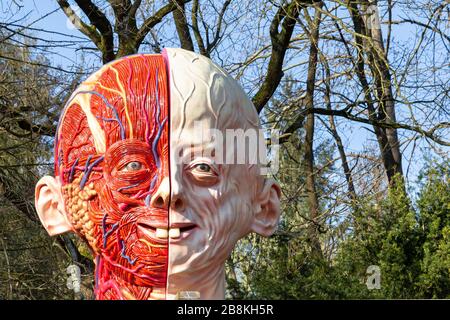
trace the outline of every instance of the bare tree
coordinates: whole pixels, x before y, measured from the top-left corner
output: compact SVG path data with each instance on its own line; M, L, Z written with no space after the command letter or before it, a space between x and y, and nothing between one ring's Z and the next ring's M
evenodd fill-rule
M61 8L73 24L94 43L102 55L103 64L120 57L131 54L136 53L147 35L163 18L175 10L179 6L191 0L177 1L171 1L166 5L157 10L152 16L146 18L140 27L137 26L137 21L136 14L141 4L141 0L137 0L133 2L129 0L114 0L108 1L113 10L115 19L113 24L108 18L104 11L102 10L90 0L76 0L75 2L88 18L89 22L83 21L66 0L56 0ZM117 34L118 40L118 48L115 47L114 40L114 34Z
M315 118L314 113L309 113L306 118L306 122L304 126L305 133L304 156L304 162L306 178L306 190L308 197L308 202L310 214L310 222L311 220L309 239L313 254L321 256L322 252L319 239L318 216L319 218L319 202L317 197L315 176L314 157L314 140ZM308 21L308 25L310 32L310 43L308 70L306 85L306 93L304 101L306 110L314 107L314 97L316 77L318 61L319 42L320 24L322 20L322 16L321 11L322 3L314 6L315 8L314 18L312 22L306 9L305 10L305 16Z

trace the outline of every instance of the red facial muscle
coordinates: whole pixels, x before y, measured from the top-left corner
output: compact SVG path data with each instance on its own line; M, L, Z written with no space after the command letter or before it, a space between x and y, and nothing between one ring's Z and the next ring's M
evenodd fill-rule
M123 58L105 66L75 91L65 108L59 124L55 146L55 175L59 176L62 182L67 215L76 232L87 241L97 258L96 283L95 291L97 299L148 299L154 287L165 288L167 275L167 242L154 240L151 236L153 225L168 226L168 207L151 205L152 197L165 177L169 176L168 141L168 83L165 63L162 55L138 55Z

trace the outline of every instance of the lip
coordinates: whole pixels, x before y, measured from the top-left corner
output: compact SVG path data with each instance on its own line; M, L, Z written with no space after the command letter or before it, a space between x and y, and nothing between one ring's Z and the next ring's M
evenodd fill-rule
M182 229L193 229L191 228L196 227L196 224L192 223L171 223L169 227L170 228L180 228L180 232L181 230Z
M160 217L150 216L144 216L139 218L137 222L138 225L147 226L153 228L167 228L168 224L168 220L167 215L165 216Z

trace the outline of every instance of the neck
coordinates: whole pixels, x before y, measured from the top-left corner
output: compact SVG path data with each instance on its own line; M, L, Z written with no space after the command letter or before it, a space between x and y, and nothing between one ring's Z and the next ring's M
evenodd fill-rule
M174 273L170 268L168 274L167 295L167 300L182 299L220 300L223 300L225 296L225 274L224 265L213 267L210 266L202 270L196 270L192 273L186 272Z
M105 259L100 256L97 256L95 262L96 262L95 279L95 289L94 291L96 300L146 300L153 299L157 300L165 298L165 288L139 285L131 282L132 277L128 274L124 276L119 276L117 272L118 270L109 264Z
M97 300L165 300L175 300L179 299L184 300L194 299L211 300L223 300L225 296L225 272L223 264L218 266L209 266L203 270L196 270L192 273L186 272L175 273L169 266L167 282L167 288L161 287L152 287L135 285L117 275L108 263L102 258L99 255L96 259L95 286L95 296Z

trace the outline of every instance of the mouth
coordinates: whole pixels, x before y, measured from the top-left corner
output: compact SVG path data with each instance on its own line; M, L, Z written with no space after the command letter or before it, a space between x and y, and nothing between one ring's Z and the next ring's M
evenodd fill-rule
M169 226L159 223L153 222L147 222L143 221L137 223L138 236L157 243L162 244L167 244L170 238L171 242L185 239L193 233L198 226L192 223L179 223L173 224Z

